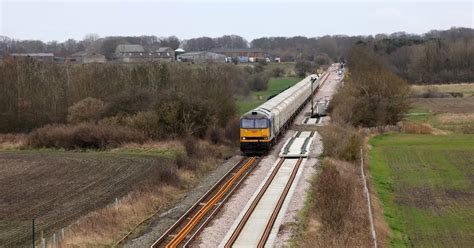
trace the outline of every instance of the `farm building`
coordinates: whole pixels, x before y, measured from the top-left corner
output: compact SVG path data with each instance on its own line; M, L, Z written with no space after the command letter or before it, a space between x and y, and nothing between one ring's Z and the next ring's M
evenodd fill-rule
M70 63L106 63L107 61L104 55L96 53L83 51L82 51L75 53L67 57L66 61Z
M175 52L172 48L168 47L160 47L160 48L156 50L154 58L154 60L163 61L174 61L175 57Z
M115 54L115 59L122 62L146 62L150 60L151 54L146 53L142 45L137 45L121 44L116 47Z
M264 51L260 49L252 48L220 48L216 49L211 50L216 53L222 54L228 57L236 58L241 57L253 58L258 60L262 59L263 60L266 56Z
M178 61L186 62L199 63L214 62L225 63L225 60L226 56L221 54L216 53L212 52L201 51L197 52L189 52L178 55L177 58Z
M53 62L54 60L54 54L52 53L13 53L9 55L15 58L22 57L26 57L33 58L40 61L47 62Z

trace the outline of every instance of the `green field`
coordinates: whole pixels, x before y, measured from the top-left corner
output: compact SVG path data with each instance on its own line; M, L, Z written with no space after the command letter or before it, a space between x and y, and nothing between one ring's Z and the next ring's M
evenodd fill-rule
M369 151L370 161L370 168L373 182L383 205L385 218L391 230L392 236L391 245L395 247L413 246L418 247L471 247L474 242L474 134L424 135L394 133L376 136L370 139L370 144L373 148Z
M276 95L300 81L302 79L295 77L285 77L283 78L271 78L269 81L267 90L263 91L252 91L249 97L245 99L241 99L237 101L238 113L242 114L258 106L266 101L268 97Z

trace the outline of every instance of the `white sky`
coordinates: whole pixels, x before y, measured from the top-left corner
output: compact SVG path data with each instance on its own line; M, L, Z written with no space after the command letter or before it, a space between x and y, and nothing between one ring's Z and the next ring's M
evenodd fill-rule
M311 37L333 34L362 35L403 31L420 34L433 29L448 29L452 27L474 27L474 0L456 2L422 1L415 2L405 1L320 1L316 0L296 1L247 0L235 1L197 1L189 0L167 1L153 0L131 1L115 1L109 0L95 1L65 0L59 1L37 0L23 1L0 0L0 34L19 39L39 39L45 41L55 40L63 41L69 38L82 39L87 33L95 33L102 37L113 35L155 35L159 37L174 35L182 39L204 36L216 37L226 34L237 34L249 40L267 36L291 36L300 35Z

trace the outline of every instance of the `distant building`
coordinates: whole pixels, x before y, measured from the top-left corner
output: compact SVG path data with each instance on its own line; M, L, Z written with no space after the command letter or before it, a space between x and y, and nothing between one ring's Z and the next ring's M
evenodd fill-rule
M153 59L155 60L162 61L174 61L175 59L175 52L172 48L168 47L160 47L159 49L155 51L155 55Z
M266 56L265 52L261 49L255 48L217 48L219 49L214 49L212 50L213 52L225 55L226 57L239 58L247 58L244 60L256 62L258 60L263 60L267 57Z
M26 57L32 58L40 61L47 62L54 62L54 54L52 53L13 53L9 55L13 57L13 58Z
M142 45L137 45L121 44L116 47L115 55L115 59L122 62L145 62L149 61L152 56L152 54L150 53L146 53Z
M71 55L66 58L66 61L70 63L106 63L107 61L105 56L101 54L91 52L81 51Z
M177 55L177 60L180 61L185 62L200 63L214 62L221 63L225 63L226 59L226 56L224 55L212 52L202 51L198 51L200 52L189 52Z

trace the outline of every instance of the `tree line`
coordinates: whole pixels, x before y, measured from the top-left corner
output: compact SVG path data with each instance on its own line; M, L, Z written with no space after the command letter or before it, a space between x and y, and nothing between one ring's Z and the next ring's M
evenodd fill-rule
M159 138L181 135L203 136L211 127L224 127L235 114L234 94L248 94L247 74L243 69L231 65L211 64L200 66L173 64L103 64L69 65L39 62L32 59L10 59L4 61L0 65L0 132L26 132L50 123L75 123L79 120L107 124L130 126L146 132L150 137Z

